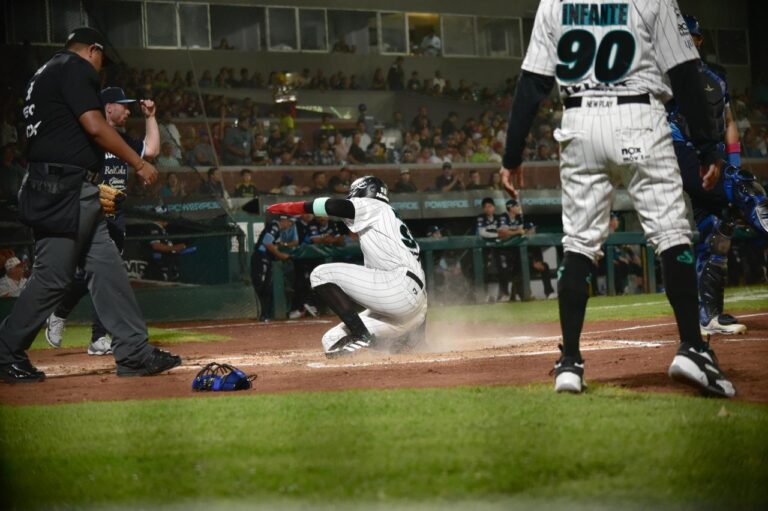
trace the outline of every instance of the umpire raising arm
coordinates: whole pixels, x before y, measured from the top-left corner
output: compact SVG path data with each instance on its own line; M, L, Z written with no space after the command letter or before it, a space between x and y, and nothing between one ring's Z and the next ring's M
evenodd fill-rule
M157 170L137 154L105 120L99 93L99 72L104 60L104 38L98 31L85 27L76 29L69 35L65 48L35 72L27 87L23 113L26 124L28 169L19 194L19 218L33 229L36 241L33 273L9 315L0 326L0 379L10 383L42 381L45 375L31 364L26 353L46 319L58 304L72 280L76 266L80 263L86 273L97 314L113 337L112 347L119 376L150 375L167 370L180 364L181 358L149 345L146 326L125 272L118 250L109 237L99 199L98 181L105 150L130 164L145 184L152 184L157 178Z

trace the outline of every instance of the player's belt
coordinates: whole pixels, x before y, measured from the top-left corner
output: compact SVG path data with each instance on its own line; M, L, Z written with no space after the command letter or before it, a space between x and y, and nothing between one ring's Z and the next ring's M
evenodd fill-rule
M616 96L617 103L618 105L629 104L650 104L650 95L646 93L647 94L623 96ZM569 97L565 99L563 104L566 109L577 108L582 106L583 97L578 96L576 97Z
M417 283L422 290L424 286L424 285L422 281L417 275L410 271L407 271L405 275L409 277Z

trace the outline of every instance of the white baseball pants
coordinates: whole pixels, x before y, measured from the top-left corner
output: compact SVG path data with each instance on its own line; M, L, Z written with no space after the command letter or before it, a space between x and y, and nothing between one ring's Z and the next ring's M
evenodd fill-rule
M353 300L367 309L360 314L361 319L370 332L377 337L377 342L387 343L402 337L419 327L426 318L427 306L426 290L420 287L418 283L406 274L406 268L389 271L376 270L358 265L343 263L331 263L318 266L311 274L310 279L312 288L329 283L336 284ZM349 332L345 324L341 322L323 335L322 344L325 352ZM421 273L417 276L424 282L424 277Z
M562 219L564 232L563 243L565 250L580 253L596 261L603 255L601 248L609 233L609 221L614 187L623 184L627 188L647 238L658 254L675 245L691 244L692 236L687 218L681 177L663 104L651 96L651 105L634 103L618 105L615 97L583 98L581 107L565 109L561 127L554 134L561 146Z

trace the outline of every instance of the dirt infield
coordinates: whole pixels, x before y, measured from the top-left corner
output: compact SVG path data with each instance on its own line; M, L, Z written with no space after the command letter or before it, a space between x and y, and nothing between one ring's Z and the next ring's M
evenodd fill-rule
M430 325L428 332L430 350L395 356L372 352L342 359L328 360L321 354L319 338L332 324L331 317L318 320L279 322L262 324L246 320L238 321L164 324L158 326L226 335L232 339L226 342L177 344L169 348L183 356L185 364L166 374L150 378L116 378L112 357L89 357L80 349L43 350L31 352L32 362L47 373L48 379L43 383L27 385L0 385L0 403L18 405L137 399L192 397L191 384L194 373L210 361L229 362L259 376L250 394L307 391L433 387L468 385L513 385L553 381L548 374L556 357L559 327L556 323L526 325L517 331L500 325L465 326L449 325ZM676 349L677 337L676 328L671 317L653 320L592 322L585 326L582 344L586 365L587 381L613 384L637 390L696 394L666 378L666 369ZM768 313L740 315L750 329L746 335L730 337L716 336L712 341L723 368L735 383L740 400L768 403ZM212 398L230 393L205 393Z

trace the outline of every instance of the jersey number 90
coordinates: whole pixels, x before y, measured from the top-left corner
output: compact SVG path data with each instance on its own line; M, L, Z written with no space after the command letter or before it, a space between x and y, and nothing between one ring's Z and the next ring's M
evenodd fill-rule
M614 30L605 34L598 45L594 35L587 30L575 29L562 34L557 46L557 52L560 63L556 67L556 74L558 79L564 82L572 82L581 79L593 68L596 81L603 83L613 83L624 77L630 69L635 54L636 44L634 36L625 30Z

